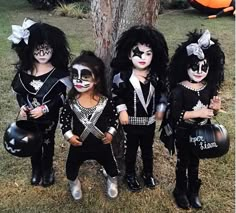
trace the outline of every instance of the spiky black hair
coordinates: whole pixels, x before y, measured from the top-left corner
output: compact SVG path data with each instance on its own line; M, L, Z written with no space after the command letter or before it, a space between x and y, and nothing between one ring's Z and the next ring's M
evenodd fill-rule
M132 27L126 31L122 33L119 39L116 44L115 57L112 59L111 66L113 70L113 73L122 72L126 72L132 69L133 65L131 60L129 58L132 48L139 43L148 45L152 49L153 53L153 58L150 67L150 74L156 76L161 79L164 79L166 75L166 71L168 60L168 50L166 41L162 33L161 34L158 30L151 26L143 25L137 25Z
M184 42L179 45L171 59L169 68L168 77L170 84L170 89L172 89L180 82L186 80L190 80L187 72L188 66L192 60L200 60L194 55L188 56L186 48L189 44L193 43L197 43L199 38L202 36L203 32L204 31L195 29L195 30L187 34L188 39ZM225 56L223 52L217 39L213 38L210 39L215 43L207 49L203 49L204 55L207 60L209 65L209 69L208 74L205 80L214 92L220 88L221 84L224 80L224 72Z
M46 43L53 49L52 57L50 61L55 68L66 70L68 66L70 59L70 51L68 43L65 35L63 31L56 27L45 23L38 22L34 24L30 27L28 29L30 33L28 45L22 40L19 44L12 44L12 49L14 49L19 57L19 61L16 63L16 67L17 71L25 71L29 70L32 71L34 67L35 60L33 54L34 49L39 45Z

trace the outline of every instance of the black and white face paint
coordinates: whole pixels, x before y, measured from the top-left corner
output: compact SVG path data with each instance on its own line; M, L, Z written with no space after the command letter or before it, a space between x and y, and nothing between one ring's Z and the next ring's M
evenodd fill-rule
M208 74L209 68L209 67L208 63L206 59L202 60L196 61L189 65L189 67L187 71L190 79L191 80L198 83L199 82L200 82L204 79L205 79Z
M33 55L34 53L34 57L38 62L39 63L45 64L48 63L51 58L53 53L53 49L47 44L43 44L38 46L34 49Z
M138 43L137 45L132 48L130 55L130 60L132 61L134 68L138 69L139 70L145 70L151 63L153 55L152 49L149 47L147 45Z
M76 64L72 66L72 76L74 88L79 92L82 93L87 91L93 88L95 82L94 81L94 76L90 68L87 67L83 65L79 64Z

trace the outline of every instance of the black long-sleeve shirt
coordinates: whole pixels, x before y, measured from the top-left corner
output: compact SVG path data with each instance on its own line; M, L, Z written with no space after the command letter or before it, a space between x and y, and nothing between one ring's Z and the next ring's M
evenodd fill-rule
M125 107L129 116L140 117L150 117L154 115L155 114L157 105L160 103L161 97L161 92L158 85L154 87L150 81L147 81L147 83L143 84L132 75L132 72L129 73L129 75L124 75L124 73L120 72L114 76L113 80L112 93L115 104L119 113L119 107L123 108L124 107ZM141 99L139 94L144 97L143 98L143 104ZM144 104L146 104L145 108Z
M208 106L213 95L208 86L209 85L205 85L201 88L197 90L189 88L186 86L182 84L178 84L176 88L172 91L170 99L171 113L174 123L177 127L180 126L186 126L186 121L183 120L184 113L187 111L192 111L197 110L203 108L208 108ZM201 122L207 119L201 118L196 118L194 119L190 119L195 123L197 123Z
M59 109L63 106L66 94L66 89L68 85L68 73L57 69L54 69L49 72L43 75L39 76L34 76L25 72L20 72L16 73L11 85L13 90L16 94L17 101L20 107L24 105L28 106L30 108L35 108L38 106L44 105L48 108L49 112L42 116L40 119L45 119L54 120L58 118Z
M94 109L87 108L83 108L78 102L74 101L67 100L62 110L60 117L60 124L62 132L64 136L69 132L71 132L76 135L80 137L80 136L86 128L81 121L77 116L73 109L73 104L75 104L80 107L81 111L82 114L86 116L88 120L90 119L92 114L97 112L96 111L96 107L97 107L105 101L106 101L106 104L102 112L97 121L94 125L103 133L108 132L112 129L114 128L116 130L118 126L118 122L116 110L114 106L113 101L101 95L98 105L94 107ZM83 140L83 145L79 147L81 149L85 151L99 151L99 149L102 149L103 143L100 138L98 138L95 136L90 132L84 142Z

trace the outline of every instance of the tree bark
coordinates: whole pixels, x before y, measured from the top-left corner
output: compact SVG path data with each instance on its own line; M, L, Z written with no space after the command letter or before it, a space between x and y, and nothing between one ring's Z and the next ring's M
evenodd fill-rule
M160 0L98 0L91 0L91 7L93 23L94 28L96 45L95 52L98 56L102 58L107 68L106 76L108 89L110 92L110 83L111 78L110 63L113 53L116 41L121 33L125 30L134 25L141 24L155 25L158 17L158 13L160 5Z

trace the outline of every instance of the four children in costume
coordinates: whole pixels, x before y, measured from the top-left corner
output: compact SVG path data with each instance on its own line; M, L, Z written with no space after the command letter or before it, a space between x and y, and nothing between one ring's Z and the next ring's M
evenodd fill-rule
M118 122L122 125L127 139L125 157L125 181L129 190L134 192L140 191L142 187L136 172L136 161L138 148L140 147L143 167L141 176L146 187L153 189L158 183L154 176L153 165L153 145L156 126L155 119L162 119L166 109L168 49L164 36L155 27L140 25L134 26L122 33L116 44L115 55L110 64L113 70L112 99L107 97L105 85L105 65L93 52L84 51L70 64L70 72L67 71L70 57L68 44L64 33L56 27L43 23L37 23L29 19L25 19L22 26L13 25L13 33L9 38L12 42L12 47L17 53L19 60L15 67L17 72L11 84L20 107L20 115L28 119L33 119L40 125L44 140L42 148L31 157L32 171L31 185L37 185L41 183L45 187L53 184L55 180L53 166L54 144L55 132L59 117L59 110L63 106L60 117L60 126L65 139L70 143L70 147L66 164L66 173L69 183L69 188L73 198L79 201L82 197L81 183L78 176L80 167L86 160L95 160L102 165L107 174L107 193L110 198L116 198L118 194L118 188L117 177L119 173L111 144L117 130ZM177 149L176 184L173 194L177 205L181 208L187 209L191 206L195 208L201 208L201 203L198 195L201 183L198 176L199 168L199 159L191 151L189 147L189 134L193 126L209 123L211 118L216 115L221 106L221 101L217 93L224 78L224 54L217 40L210 37L210 31L200 32L195 31L188 34L188 40L179 46L171 60L168 75L170 94L169 98L170 116L173 122L175 145ZM65 102L67 88L71 88L67 98Z

